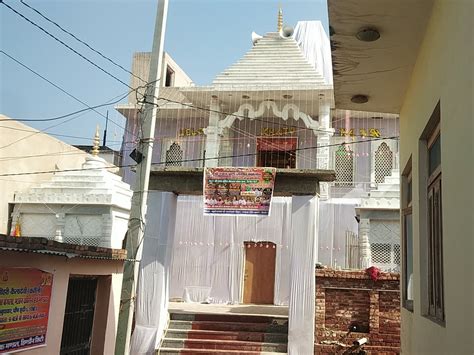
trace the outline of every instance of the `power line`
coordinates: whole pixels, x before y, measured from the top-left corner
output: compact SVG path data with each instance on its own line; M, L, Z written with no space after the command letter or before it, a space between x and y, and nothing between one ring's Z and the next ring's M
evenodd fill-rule
M47 82L59 90L75 100L80 103L91 109L98 114L103 117L107 119L105 115L93 108L88 104L78 98L63 88L53 82L47 78L43 75L37 72L28 66L24 63L10 55L1 49L0 52L18 64L31 72ZM126 128L117 123L113 120L109 119L113 124L122 129L126 130ZM21 118L20 120L17 121L21 121Z
M0 146L0 149L6 148L26 139L27 139L34 135L41 133L43 133L47 130L61 125L76 119L85 114L85 112L84 112L79 115L75 117L72 117L68 119L67 120L46 128L40 131L35 132L30 135L23 137L17 140L3 146ZM116 102L110 102L119 96L116 97L110 100L105 104L103 105L110 105L118 102L122 100L124 98L120 97ZM11 119L0 119L0 121L7 121L11 122ZM128 92L127 92L124 97L130 93ZM82 111L86 111L89 109L84 109L86 110L82 110ZM71 114L68 115L74 115L75 113Z
M101 116L105 118L106 118L106 116L100 112L92 108L86 103L67 91L58 85L48 79L22 62L15 58L9 54L2 50L0 50L0 52L21 66L34 74L50 84L68 96L80 103L90 108L95 112Z
M4 157L5 158L0 157L0 163L5 161L9 161L23 159L42 157L52 156L61 156L78 155L89 154L89 153L79 148L74 149L76 150L70 150L58 152L54 152L41 154L31 155L16 156L12 156ZM130 152L133 150L131 149L126 149L121 151L122 152ZM103 150L99 150L99 154L105 151L103 151ZM113 152L117 152L119 151L115 151Z
M233 116L237 118L248 119L270 124L275 124L275 122L269 121L255 117L256 118L251 118L233 113L217 110L205 107L198 106L173 100L163 97L158 97L157 100L162 100L173 103L179 104L183 106L204 111L221 114L228 116ZM316 131L326 133L331 133L331 131L320 129L315 129L311 128L292 125L285 123L285 126L305 130ZM144 101L142 102L146 103L158 106L158 105L152 102ZM354 134L351 136L364 137L368 137L365 135L358 135Z
M108 106L112 104L116 104L129 95L128 91L124 96L122 96L117 100L112 102L106 103L101 104L89 107L70 113L50 118L34 119L15 119L16 121L23 122L44 122L60 120L77 114L98 108ZM0 119L0 122L7 121L11 121L11 119Z
M47 134L51 136L78 139L92 141L92 138L90 137L78 136L55 133L48 132ZM37 130L23 129L15 127L1 126L0 125L0 129L7 129L25 132L34 133L38 133L38 131ZM108 140L108 142L115 142L119 144L123 141L112 140ZM13 118L11 121L15 121ZM43 131L40 132L43 133Z
M128 88L133 89L133 88L120 79L92 61L76 50L57 37L52 34L48 31L24 15L13 8L7 4L6 4L4 0L1 0L0 3L7 7L11 11L25 20L40 30L44 33L52 38L56 41L64 46L74 53L82 58L92 65Z
M146 81L116 62L98 50L94 49L93 47L83 40L82 40L72 33L64 28L56 22L51 19L38 10L32 6L26 3L25 1L21 0L20 3L27 7L58 28L63 32L69 35L77 41L85 46L106 60L128 73L141 81L146 83Z
M295 151L316 150L336 146L341 146L363 143L370 141L374 141L390 139L398 139L398 136L392 136L390 137L378 138L374 138L366 140L356 141L346 143L346 142L334 144L330 144L322 146L313 146L300 148L296 148ZM104 167L100 167L96 168L90 168L86 169L82 168L72 169L57 170L41 171L37 171L18 173L12 173L0 174L0 177L11 176L33 175L54 173L61 172L67 172L82 171L104 169ZM209 160L223 159L245 157L255 156L259 153L248 153L244 154L226 156L207 158L184 159L179 161L173 161L173 163L177 163L198 162ZM129 164L127 165L105 167L105 169L109 169L122 168L133 167L137 164ZM152 165L164 165L168 162L164 161L159 161L161 162L152 163Z

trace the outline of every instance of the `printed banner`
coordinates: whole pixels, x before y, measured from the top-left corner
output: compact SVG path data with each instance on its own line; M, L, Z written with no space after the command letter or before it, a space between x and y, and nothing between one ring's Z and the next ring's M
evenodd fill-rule
M53 278L53 274L32 268L6 268L0 267L0 353L4 353L22 350L32 347L46 344L46 337L50 302Z
M214 168L205 168L204 173L204 215L241 215L268 216L270 213L271 200L273 193L276 170L275 168L219 167Z

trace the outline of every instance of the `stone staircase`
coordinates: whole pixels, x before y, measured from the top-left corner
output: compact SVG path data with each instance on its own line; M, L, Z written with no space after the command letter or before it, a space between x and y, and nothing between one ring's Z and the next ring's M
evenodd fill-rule
M258 354L287 354L288 330L288 317L281 317L260 315L256 316L252 315L184 313L171 313L169 326L157 354L239 354L243 355Z

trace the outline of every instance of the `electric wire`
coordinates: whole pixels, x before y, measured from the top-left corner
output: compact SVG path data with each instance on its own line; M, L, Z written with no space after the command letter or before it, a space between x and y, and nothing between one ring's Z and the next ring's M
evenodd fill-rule
M222 114L228 116L233 116L237 118L244 119L248 119L261 122L270 124L274 124L274 122L268 121L257 117L251 118L235 113L225 112L227 111L216 110L209 108L181 102L173 100L163 97L158 97L157 100L163 100L169 102L178 104L186 107L200 110L209 112ZM296 126L298 125L284 124L288 127L300 129L320 132L325 133L332 133L332 129L328 130L319 129L315 129L306 127ZM351 136L358 137L368 137L365 135L360 135L354 134ZM158 105L155 103L147 101L144 102L153 105Z
M37 9L27 3L23 0L20 0L20 3L27 7L38 14L38 15L58 28L63 32L67 34L83 45L109 62L131 75L145 83L146 81L113 60L104 54L100 51L94 48L86 42L75 35L71 32L67 30L56 22L48 17Z
M83 59L98 69L109 76L130 89L134 89L116 76L105 69L98 65L88 58L57 37L45 29L41 26L7 4L6 4L4 0L0 0L0 3L6 7L11 11L29 23L34 26L47 35L52 38Z
M89 109L84 109L86 110L81 110L82 113L74 117L72 117L66 120L52 126L47 127L44 129L31 134L31 135L26 136L19 139L15 141L9 143L3 146L0 146L0 150L11 146L19 142L29 138L37 134L43 133L49 129L60 126L61 125L76 119L80 117L86 113ZM107 105L111 105L120 101L130 93L128 91L126 94L115 101L112 101L115 99L120 96L117 96L113 98L106 103L101 105L103 106ZM6 121L10 122L13 120L9 119L0 119L0 121ZM78 113L76 112L71 114L65 115L68 116L73 116Z
M80 136L70 135L55 133L48 132L47 134L51 136L69 138L91 141L91 137ZM39 131L35 130L25 129L15 127L1 126L0 124L0 129L6 129L25 132L33 133L37 133ZM113 142L113 144L107 144L107 146L112 145L117 145L122 143L122 141L114 140L108 140L108 142ZM13 118L11 121L15 121ZM41 133L45 133L42 130Z
M78 171L96 170L105 169L110 169L132 167L136 166L136 164L129 164L125 165L106 167L89 168L85 169L84 168L70 169L62 169L43 171L37 171L17 173L10 173L0 174L0 177L11 176L33 175L55 173L61 172ZM374 141L392 139L398 140L399 136L390 136L392 137L374 138L365 140L324 145L325 146L312 146L294 149L297 151L312 150L316 150L336 146L343 146L363 143L367 143L369 141ZM255 156L259 153L246 153L244 154L232 155L228 156L218 157L212 157L188 159L184 159L176 162L182 163L189 162L203 161L229 158L244 157ZM167 161L161 161L150 164L153 166L160 165L165 165Z
M12 60L16 63L39 77L65 94L97 113L116 126L126 131L128 129L119 124L113 120L108 118L108 117L75 96L66 90L50 80L43 75L34 70L24 63L10 55L1 49L0 52ZM22 119L17 119L17 121L22 121ZM67 135L62 135L63 137L67 137ZM74 138L72 135L68 138ZM41 131L43 132L47 130L47 129ZM37 119L33 121L38 121Z
M94 106L92 106L82 109L66 114L50 118L30 119L15 119L16 121L23 122L47 122L60 120L80 113L96 109L97 108L108 106L115 104L119 102L130 94L129 93L128 91L127 93L119 98L119 99L112 102L99 104ZM0 119L0 122L9 121L11 121L11 119Z
M41 74L31 68L25 64L4 51L5 50L0 50L1 53L6 56L19 65L31 72L59 90L76 101L82 104L91 109L102 117L107 118L104 114L91 107L86 103L72 94L50 80Z

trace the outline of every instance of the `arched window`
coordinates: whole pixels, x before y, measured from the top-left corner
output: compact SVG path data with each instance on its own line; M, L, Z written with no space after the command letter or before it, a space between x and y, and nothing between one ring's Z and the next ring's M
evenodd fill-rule
M378 148L375 153L375 183L383 183L386 176L390 176L393 168L393 153L390 149L386 142L382 142Z
M183 151L180 146L177 142L174 142L166 152L166 157L165 166L182 166L183 155Z
M354 162L354 153L349 147L344 145L340 145L335 153L335 162L336 184L338 186L353 186Z

